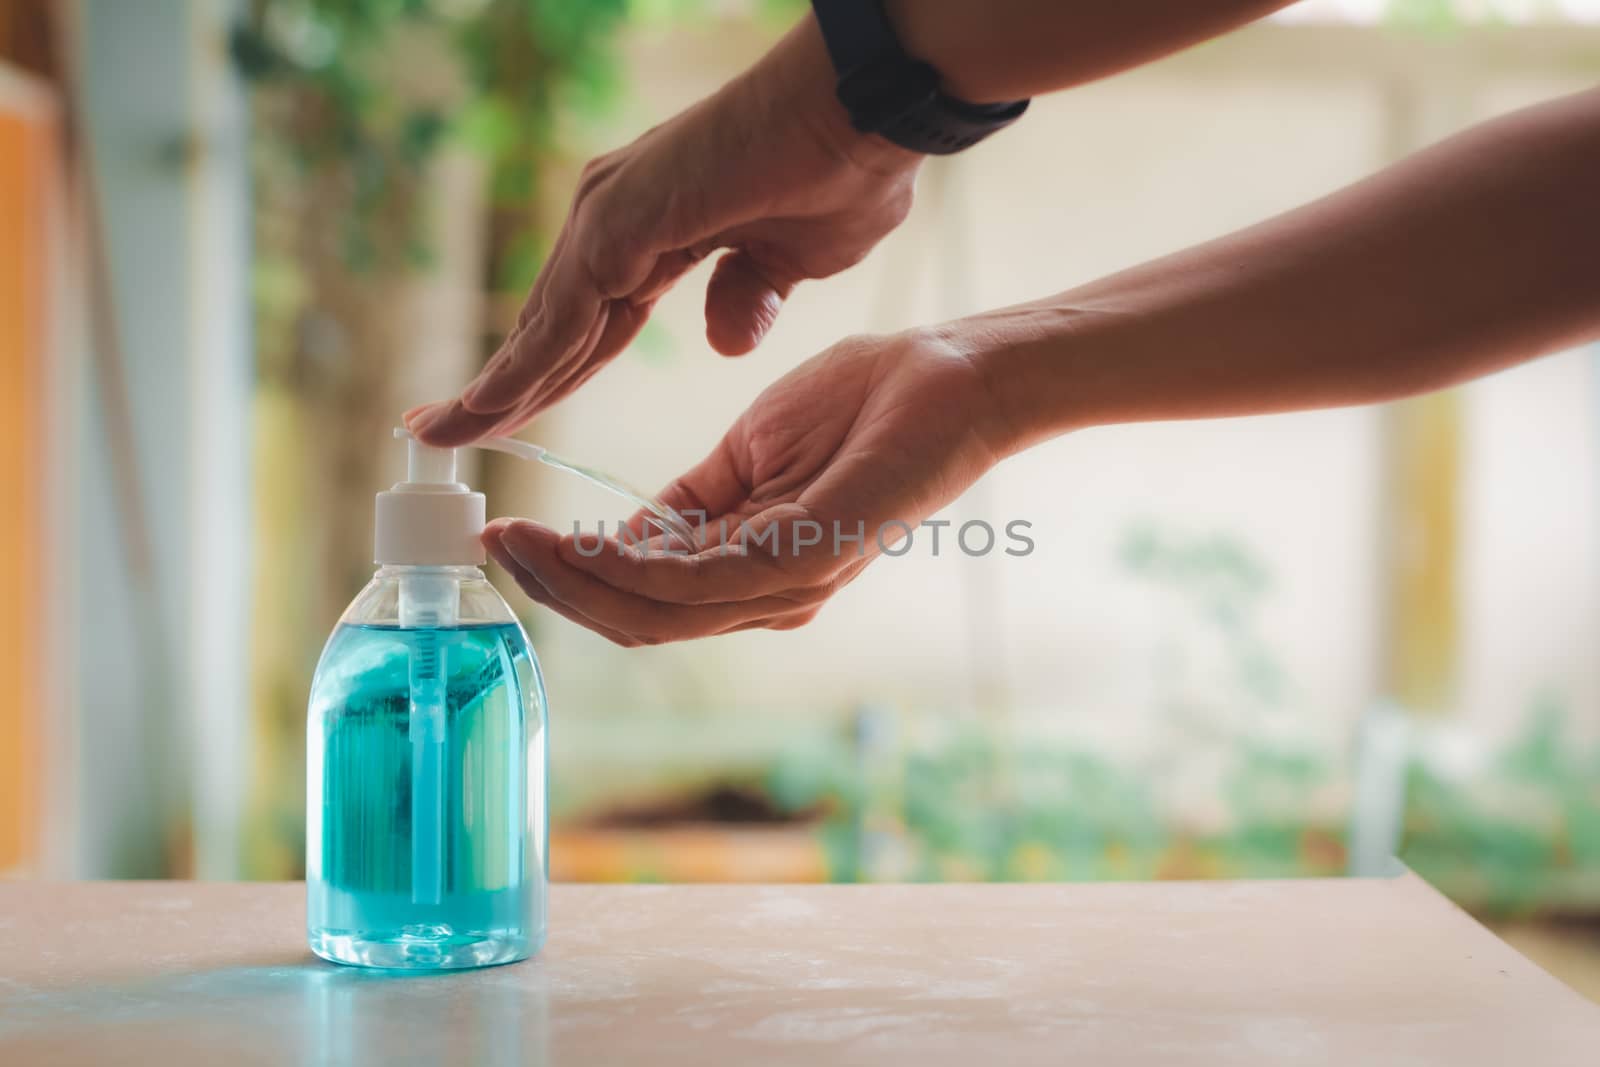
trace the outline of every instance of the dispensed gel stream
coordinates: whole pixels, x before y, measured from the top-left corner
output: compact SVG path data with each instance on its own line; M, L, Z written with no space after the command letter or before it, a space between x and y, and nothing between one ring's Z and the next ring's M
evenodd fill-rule
M688 544L695 544L695 530L680 513L664 503L643 493L617 478L603 472L576 464L552 453L541 446L511 438L497 437L482 440L469 447L498 452L526 460L539 462L574 475L624 498L638 508L649 512L663 528ZM426 448L407 429L395 429L395 437L409 441L413 457L417 448ZM453 453L449 462L453 473L454 461ZM427 449L432 452L451 451L442 449Z

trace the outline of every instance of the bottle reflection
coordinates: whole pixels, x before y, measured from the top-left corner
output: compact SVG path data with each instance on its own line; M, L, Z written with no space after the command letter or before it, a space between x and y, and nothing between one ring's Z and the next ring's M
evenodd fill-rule
M308 967L305 974L302 1062L356 1067L411 1062L463 1063L491 1067L542 1067L549 1063L547 996L539 975L528 975L525 965L466 974L414 975L329 967Z

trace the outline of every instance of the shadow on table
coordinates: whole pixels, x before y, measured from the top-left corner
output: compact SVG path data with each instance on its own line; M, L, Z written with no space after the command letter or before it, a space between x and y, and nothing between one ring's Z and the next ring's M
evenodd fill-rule
M515 973L539 962L453 974L415 975L344 968L309 957L301 960L244 965L62 989L36 990L0 979L0 1063L150 1062L391 1064L413 1062L543 1065L549 1062L547 996L542 984Z

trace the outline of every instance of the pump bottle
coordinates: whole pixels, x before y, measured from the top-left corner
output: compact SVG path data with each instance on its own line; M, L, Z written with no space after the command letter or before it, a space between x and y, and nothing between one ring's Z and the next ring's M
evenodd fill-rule
M407 480L376 496L375 576L344 613L323 652L313 681L308 713L307 822L308 937L313 952L333 962L370 967L433 970L484 966L520 960L539 950L545 936L547 891L546 704L538 663L522 626L482 573L485 497L456 480L456 450L430 448L410 439Z

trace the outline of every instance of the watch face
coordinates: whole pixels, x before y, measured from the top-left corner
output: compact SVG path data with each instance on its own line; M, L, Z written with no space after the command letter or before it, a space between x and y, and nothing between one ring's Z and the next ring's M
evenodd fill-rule
M853 68L840 78L837 87L839 98L849 112L853 126L865 132L879 131L895 120L933 102L938 95L938 74L931 66L909 58L879 59Z

